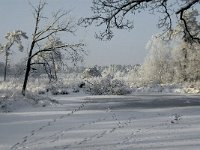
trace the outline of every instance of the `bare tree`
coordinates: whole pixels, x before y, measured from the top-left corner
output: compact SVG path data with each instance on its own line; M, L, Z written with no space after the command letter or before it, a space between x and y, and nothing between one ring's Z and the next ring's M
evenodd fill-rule
M86 26L90 25L95 22L96 26L104 26L104 30L97 35L97 38L110 40L113 36L113 30L114 28L121 29L132 29L134 26L133 21L130 16L142 11L147 10L151 12L149 13L160 13L161 17L158 22L158 26L159 28L163 28L164 32L172 31L173 24L177 22L173 20L174 16L177 16L178 21L179 21L183 22L183 24L184 34L188 36L193 40L191 41L199 42L200 44L200 38L195 35L192 34L188 26L187 21L184 17L185 12L192 9L196 6L199 6L200 2L200 0L177 0L173 1L169 0L93 0L93 4L92 9L94 15L91 17L87 18L83 18L80 20L80 24L84 24Z
M74 44L70 44L66 42L61 41L57 36L61 36L60 33L70 34L74 35L76 28L75 24L72 19L69 18L68 13L70 12L65 12L59 11L54 14L53 14L52 18L48 18L43 16L43 13L44 7L48 4L44 1L40 1L40 2L37 7L32 6L34 10L34 14L35 24L34 30L31 42L29 51L28 52L28 56L26 64L26 69L24 81L22 89L22 94L25 95L28 80L30 73L30 72L34 67L32 66L37 65L39 65L43 64L46 69L49 64L48 60L46 60L47 56L53 56L53 60L55 60L55 56L57 52L62 53L67 55L67 57L70 57L73 62L79 61L84 52L83 48L84 44L80 42ZM43 24L46 23L46 25Z

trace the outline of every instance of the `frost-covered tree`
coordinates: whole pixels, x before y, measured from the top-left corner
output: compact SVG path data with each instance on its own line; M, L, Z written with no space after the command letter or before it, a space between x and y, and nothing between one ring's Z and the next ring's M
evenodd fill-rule
M183 30L182 26L184 26L183 22L179 22L177 26L175 28L173 34L174 39L178 42L178 46L173 49L174 62L174 66L176 67L175 73L176 71L177 76L177 80L183 81L187 81L196 80L199 78L199 74L198 73L200 68L198 67L200 62L199 60L200 58L200 54L199 56L200 50L200 45L197 43L191 43L191 39L189 34L195 35L195 37L200 38L200 24L197 20L197 18L199 15L198 11L197 9L193 9L195 10L185 12L184 17L186 19L187 23L187 29L190 30L190 33L186 32L188 31ZM180 40L181 38L179 37L183 37L182 40Z
M172 59L171 56L171 51L170 46L167 42L156 36L152 36L152 39L150 39L146 46L146 47L149 51L144 63L142 66L140 71L142 78L143 81L149 83L149 82L164 83L169 82L172 80L171 73L173 72L171 68L172 67L171 64Z
M199 67L200 61L200 45L198 44L191 44L184 41L183 40L180 44L172 49L172 66L174 69L174 80L177 82L183 82L188 81L186 82L194 81L198 81L200 78L200 65Z
M22 89L22 94L25 95L28 80L30 73L30 72L34 67L36 65L44 65L44 67L46 67L51 64L50 63L47 59L51 59L51 60L55 61L56 59L55 55L58 53L62 53L63 56L66 55L66 59L70 59L74 63L78 61L82 60L84 51L83 48L84 44L80 42L74 43L69 43L66 41L60 39L57 37L62 37L71 35L75 35L74 34L76 30L76 25L72 19L68 16L69 12L65 12L59 11L53 14L54 15L50 18L44 16L44 9L47 4L45 1L40 1L40 2L35 8L33 5L35 23L34 32L33 31L30 47L28 53L28 55L26 65L26 69L24 81Z
M20 51L22 52L23 51L23 47L21 39L24 38L24 39L28 39L28 38L25 32L24 32L20 30L16 30L16 31L6 33L5 37L6 41L6 43L4 44L0 44L0 50L2 54L3 52L5 56L5 60L4 75L4 81L6 81L7 73L8 64L9 60L9 56L12 54L11 49L11 48L14 44L17 45L17 46L19 50Z
M148 43L146 48L150 51L143 65L142 65L140 73L143 80L148 83L153 82L159 83L174 82L186 82L195 81L199 80L200 76L199 74L200 70L199 63L200 65L200 44L198 43L192 42L190 36L181 26L184 24L180 21L173 30L173 34L170 35L174 37L169 41L165 41L158 36L154 36ZM198 11L194 9L194 10L185 13L184 18L186 19L188 28L191 34L197 36L195 37L200 37L200 25L196 18L198 15Z

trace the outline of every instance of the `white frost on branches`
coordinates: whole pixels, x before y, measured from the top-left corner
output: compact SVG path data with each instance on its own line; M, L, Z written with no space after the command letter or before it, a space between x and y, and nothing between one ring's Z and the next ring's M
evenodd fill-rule
M143 83L141 84L156 83L164 83L179 82L177 83L184 82L196 82L200 80L200 44L191 41L190 35L184 34L182 33L187 31L182 31L182 27L184 24L180 21L174 29L173 37L171 41L165 41L156 35L151 38L151 40L147 43L146 48L150 51L144 63L141 68L140 73L140 79ZM193 11L184 13L187 23L187 28L191 31L190 33L196 37L200 37L200 25L197 20L198 11L194 9Z
M5 52L6 51L8 55L11 54L11 50L10 49L13 44L16 44L19 50L22 52L24 47L23 47L21 39L24 38L24 39L28 39L28 37L25 32L24 32L20 30L16 30L16 31L6 33L5 37L6 41L6 43L2 45L0 45L0 48L1 52Z

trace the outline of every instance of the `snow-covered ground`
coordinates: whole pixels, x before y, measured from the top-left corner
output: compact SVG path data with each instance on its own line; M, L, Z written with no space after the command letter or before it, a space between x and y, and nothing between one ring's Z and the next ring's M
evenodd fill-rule
M200 97L192 95L152 95L111 96L77 96L75 95L59 96L52 97L61 103L57 105L50 105L47 107L30 107L7 113L0 113L0 150L65 150L63 149L72 150L160 150L200 150Z

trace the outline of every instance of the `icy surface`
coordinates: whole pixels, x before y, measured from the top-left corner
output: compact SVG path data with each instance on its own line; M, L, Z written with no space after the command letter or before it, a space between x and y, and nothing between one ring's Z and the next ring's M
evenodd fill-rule
M15 112L5 113L0 113L0 150L69 150L152 150L199 150L200 146L200 100L199 96L177 95L161 95L146 95L124 96L55 96L54 98L60 102L60 105L56 105L45 107L31 107L31 108Z

